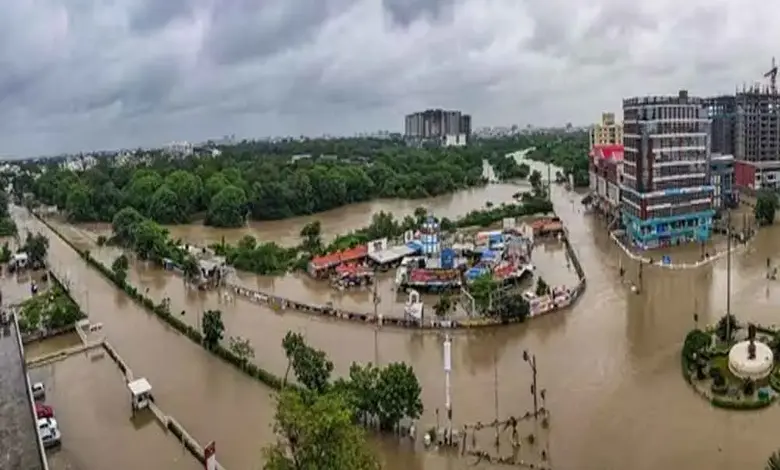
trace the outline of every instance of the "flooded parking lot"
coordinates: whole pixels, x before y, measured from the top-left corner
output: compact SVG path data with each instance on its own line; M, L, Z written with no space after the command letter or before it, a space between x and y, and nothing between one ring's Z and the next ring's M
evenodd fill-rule
M44 382L46 389L46 404L53 407L62 436L62 446L49 451L49 469L54 470L133 470L137 469L160 470L199 470L203 466L190 455L173 436L168 435L149 412L141 413L134 418L131 413L130 396L120 371L102 350L72 356L64 360L30 370L31 382Z

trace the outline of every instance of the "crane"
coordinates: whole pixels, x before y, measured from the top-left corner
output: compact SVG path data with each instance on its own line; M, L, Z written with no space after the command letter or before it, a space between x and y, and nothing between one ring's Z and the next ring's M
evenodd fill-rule
M764 74L764 77L770 79L770 89L772 94L777 94L776 81L778 73L778 67L776 64L775 58L773 56L772 61L771 69Z

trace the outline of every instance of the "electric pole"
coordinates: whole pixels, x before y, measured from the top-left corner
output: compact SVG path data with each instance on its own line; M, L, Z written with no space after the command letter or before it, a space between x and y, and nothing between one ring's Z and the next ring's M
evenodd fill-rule
M534 406L534 419L538 419L538 399L537 376L537 372L536 359L535 355L529 355L526 349L523 353L523 360L528 363L531 368L532 372L532 381L531 392L533 396Z
M445 406L447 413L447 417L448 425L445 434L445 441L448 445L451 444L452 436L452 414L451 391L450 374L452 366L451 359L451 338L447 332L443 345L444 359L445 385Z
M730 317L731 313L731 254L732 232L731 209L729 208L727 212L727 272L726 315L726 341L730 341L731 325Z

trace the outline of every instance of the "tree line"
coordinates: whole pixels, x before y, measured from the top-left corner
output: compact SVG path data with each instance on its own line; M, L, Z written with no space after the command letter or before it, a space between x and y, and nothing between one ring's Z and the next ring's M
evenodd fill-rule
M552 162L572 172L583 167L587 176L586 149L581 151L579 134L530 135L475 140L475 144L461 148L408 148L401 141L390 139L350 139L265 142L246 142L184 157L173 156L161 151L138 151L131 157L106 156L97 158L95 165L83 170L62 167L60 160L24 164L18 175L2 174L3 182L10 181L18 201L27 192L37 201L63 210L73 222L112 221L115 214L125 207L132 207L145 216L161 224L187 223L200 218L207 224L219 227L243 226L247 217L257 220L273 220L314 213L353 203L379 198L425 198L483 184L483 160L487 160L501 179L524 178L529 175L529 167L506 158L507 153L533 146L547 149Z
M368 139L352 139L332 148L343 152L336 154L315 153L323 148L317 141L280 143L275 144L251 142L220 148L220 155L202 154L181 158L161 152L146 152L129 161L106 157L99 158L94 166L85 170L71 170L52 163L28 168L13 180L16 196L30 193L41 203L57 206L74 222L111 221L116 213L124 207L132 207L145 216L161 224L187 223L202 216L207 224L220 227L234 227L243 225L247 216L256 220L270 220L314 213L353 203L379 198L424 198L482 184L482 156L479 148L437 149L412 149L393 141L384 141L380 147Z
M413 215L398 221L391 213L382 211L373 215L370 223L367 227L337 236L331 243L323 244L320 224L317 220L304 226L300 233L301 243L294 247L282 246L273 241L262 243L252 236L246 236L233 245L222 242L210 246L218 255L225 256L227 263L240 270L266 275L281 274L292 269L305 269L312 257L325 253L356 246L378 238L399 238L405 231L417 228L427 216L425 208L418 208ZM181 241L172 239L167 229L132 208L124 208L116 214L112 222L113 236L111 241L134 251L142 259L162 264L164 259L170 259L182 269L186 278L197 276L198 266L194 256L185 249ZM445 218L439 220L442 230L446 232L469 226L488 226L505 218L550 212L553 205L538 192L542 189L537 187L534 193L518 193L516 202L473 211L456 220Z

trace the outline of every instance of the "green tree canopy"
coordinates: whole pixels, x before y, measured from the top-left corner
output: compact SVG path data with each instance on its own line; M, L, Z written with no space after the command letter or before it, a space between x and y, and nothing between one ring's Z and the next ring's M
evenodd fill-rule
M264 470L379 470L380 464L366 441L363 431L355 425L351 409L342 395L334 392L304 398L300 393L287 388L279 395L274 428L280 440L276 443L264 449L265 459Z

